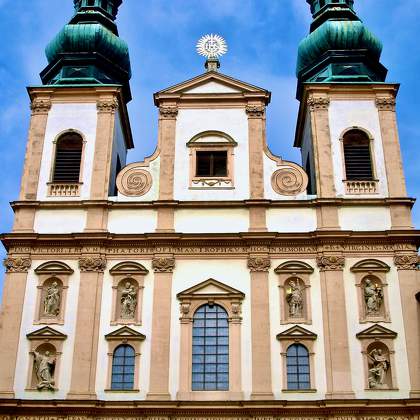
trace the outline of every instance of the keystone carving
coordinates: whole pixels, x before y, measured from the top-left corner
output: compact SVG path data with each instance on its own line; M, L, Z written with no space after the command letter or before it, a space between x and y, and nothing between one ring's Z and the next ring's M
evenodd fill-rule
M30 108L32 112L32 114L41 114L48 113L51 108L51 101L48 99L35 99L30 103Z
M317 257L317 264L320 269L320 271L339 270L343 270L345 263L345 258L342 256L321 256Z
M113 99L99 100L97 102L97 110L100 112L109 112L113 113L117 110L119 106L118 101L116 98L111 98Z
M265 106L259 105L249 105L245 107L248 117L253 118L262 118L265 114Z
M420 262L420 258L419 256L415 254L410 254L412 255L398 255L394 257L394 263L398 270L413 270L417 269L418 265Z
M30 258L22 257L7 257L3 262L4 265L6 269L6 272L25 273L27 272L31 265L31 260Z
M177 107L171 106L173 107L168 107L162 106L159 108L160 116L161 118L168 119L174 119L177 117L178 111Z
M325 110L329 108L330 100L329 98L320 98L312 97L308 99L307 103L310 110L310 111L321 110Z
M248 262L248 268L249 268L251 272L266 272L270 269L271 263L271 262L270 258L266 257L249 257Z
M376 105L378 109L378 110L385 111L395 111L396 102L395 98L376 98Z
M154 272L163 272L172 273L175 266L175 258L171 257L154 257L152 261L152 266L154 270Z
M79 260L79 267L82 272L102 272L105 270L106 266L106 260L104 257L100 257L96 256L94 257L88 256L90 257L81 257Z

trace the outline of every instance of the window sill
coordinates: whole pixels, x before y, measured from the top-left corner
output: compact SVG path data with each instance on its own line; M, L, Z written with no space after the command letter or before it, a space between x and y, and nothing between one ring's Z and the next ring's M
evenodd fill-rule
M379 180L343 180L345 186L346 194L355 195L374 194L378 194L378 188Z
M141 391L139 389L125 390L120 390L108 389L104 389L104 392L111 393L137 393Z
M191 391L187 392L177 392L177 400L201 401L206 401L229 400L243 400L243 393L239 391Z
M75 197L80 196L80 188L83 183L76 183L56 182L47 183L48 187L48 196L57 197Z
M315 389L306 389L296 390L282 389L282 392L285 393L315 393L318 391Z
M191 181L190 189L234 189L233 182L231 178L223 177L194 177Z

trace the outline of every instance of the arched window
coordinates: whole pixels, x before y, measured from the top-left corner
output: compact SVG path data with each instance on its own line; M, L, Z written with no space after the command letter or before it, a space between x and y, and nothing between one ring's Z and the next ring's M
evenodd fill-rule
M77 183L79 182L83 141L82 137L76 133L70 132L62 135L57 141L56 148L55 163L52 182L57 183L63 182L68 183Z
M344 134L343 139L344 156L346 177L347 180L373 180L373 169L370 146L370 140L367 134L361 130L357 129L351 129Z
M111 389L116 390L130 390L134 388L134 380L135 358L135 352L133 348L129 345L123 344L116 348L113 354L112 366Z
M192 358L192 391L220 390L225 391L229 390L229 337L228 314L221 306L207 304L200 307L195 313L193 319L193 335Z
M311 389L310 374L309 353L306 347L301 344L294 344L289 346L287 350L286 360L287 364L287 388L290 390L294 390Z

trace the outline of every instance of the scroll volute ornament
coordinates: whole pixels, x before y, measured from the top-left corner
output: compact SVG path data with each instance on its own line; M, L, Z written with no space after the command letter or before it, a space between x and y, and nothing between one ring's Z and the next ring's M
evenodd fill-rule
M317 259L317 264L320 269L320 271L328 271L343 270L345 263L345 258L342 256L331 255L333 256L318 256Z
M285 162L279 165L279 167L273 174L271 178L271 183L273 190L277 193L281 195L290 196L294 196L299 194L305 191L308 185L308 177L306 173L303 168L298 165L291 162Z
M128 165L119 172L116 182L118 190L122 195L129 196L143 196L149 191L152 186L153 181L151 174L142 167L141 167L139 163L134 163L129 165Z
M79 267L82 272L102 272L105 270L106 266L106 261L105 257L97 256L88 256L86 257L81 257L79 260Z
M249 268L251 272L265 272L269 271L271 265L271 261L270 258L266 257L258 256L254 256L256 257L249 257L248 262L248 268Z
M4 267L5 265L6 271L6 272L11 273L11 272L20 273L26 273L30 267L31 265L31 259L27 257L7 257L3 262Z
M398 270L416 270L420 262L420 257L416 254L410 254L408 255L396 255L394 258L394 263Z
M152 266L155 272L159 273L160 272L172 273L175 266L175 258L171 257L154 257L152 261Z

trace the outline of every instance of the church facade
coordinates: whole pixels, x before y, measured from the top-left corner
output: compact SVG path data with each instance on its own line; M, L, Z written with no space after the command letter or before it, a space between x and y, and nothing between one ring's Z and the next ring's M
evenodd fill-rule
M297 72L299 109L294 146L299 148L303 159L299 165L274 155L268 150L265 123L270 91L220 73L218 58L208 57L205 73L155 93L154 102L159 110L157 147L153 155L140 162L126 164L127 151L134 147L126 104L131 100L129 81L131 73L127 44L119 37L115 21L122 0L74 0L75 14L45 49L49 64L41 73L42 85L28 88L32 111L20 195L12 204L15 215L13 230L0 237L8 253L0 323L0 419L208 419L418 419L420 415L420 276L418 251L420 234L412 225L411 209L415 201L406 194L395 108L399 85L385 82L387 70L380 62L382 44L357 17L352 0L307 0L313 16L310 33L299 45Z

